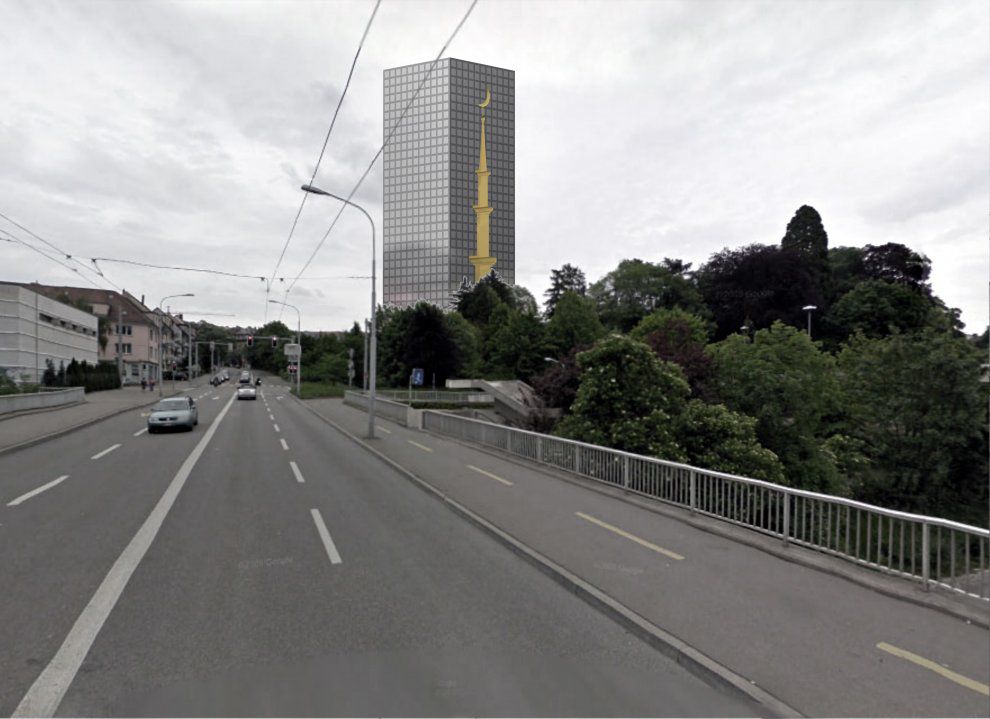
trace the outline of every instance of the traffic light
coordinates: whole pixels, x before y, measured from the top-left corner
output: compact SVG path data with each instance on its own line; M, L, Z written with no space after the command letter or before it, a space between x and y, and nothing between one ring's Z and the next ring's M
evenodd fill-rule
M253 336L248 336L247 339L247 346L248 348L252 348L254 343L254 339Z
M278 347L277 346L278 342L278 338L276 336L272 336L271 339L271 345L273 349Z

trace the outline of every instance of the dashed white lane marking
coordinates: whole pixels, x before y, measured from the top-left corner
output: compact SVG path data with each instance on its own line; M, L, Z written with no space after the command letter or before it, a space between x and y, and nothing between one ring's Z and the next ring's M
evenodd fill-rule
M666 549L596 518L581 512L575 512L576 516L614 533L663 555L675 560L683 560L684 556Z
M469 469L502 483L508 486L513 486L514 483L477 467L472 465L467 465Z
M56 654L36 680L13 712L12 717L52 717L56 711L96 638L135 570L151 545L188 477L211 440L234 400L232 395L202 438L183 463L149 516L116 561L78 618Z
M433 449L412 440L407 440L408 443L417 447L424 451L432 453Z
M59 484L69 477L69 475L63 475L52 481L18 497L6 505L10 507L16 506L36 495L41 493Z
M219 396L215 396L211 398L214 400L219 400L220 398Z
M147 432L147 427L144 428L134 433L133 434L134 438L141 435L146 432Z
M288 450L289 448L284 438L281 438L280 440L283 450Z
M274 418L273 414L270 413L269 416L270 420L274 420Z
M294 461L290 461L289 463L292 471L298 483L304 483L305 481L297 465Z
M119 443L113 445L91 457L92 461L98 459L108 454L123 445Z
M986 696L990 696L990 686L950 670L933 661L911 652L883 642L878 642L876 648L930 670L960 685Z
M277 424L273 424L274 429L276 432L280 432L280 429L278 425Z
M388 429L384 427L378 426L376 424L376 429L387 434L391 434L391 430Z
M341 564L342 560L318 510L313 507L311 514L316 525L318 532L328 554L331 564Z

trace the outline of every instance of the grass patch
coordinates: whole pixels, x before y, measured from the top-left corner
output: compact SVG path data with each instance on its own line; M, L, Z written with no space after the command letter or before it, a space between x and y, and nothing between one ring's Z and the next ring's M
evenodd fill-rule
M331 397L343 397L345 391L349 389L346 385L332 383L312 382L302 382L300 386L301 393L299 395L301 399L309 399ZM293 383L290 390L292 394L296 394L296 388Z

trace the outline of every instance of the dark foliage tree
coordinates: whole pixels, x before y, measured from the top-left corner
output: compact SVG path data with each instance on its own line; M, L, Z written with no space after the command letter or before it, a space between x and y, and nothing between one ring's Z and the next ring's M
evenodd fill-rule
M711 372L712 360L707 350L709 335L708 323L697 316L676 308L660 310L644 318L630 333L630 337L643 342L652 348L660 359L677 364L683 371L695 396L705 398L709 396L705 383Z
M823 327L839 340L844 340L857 331L873 338L885 336L895 331L915 331L927 326L936 309L928 296L912 287L879 280L867 280L861 282L840 298L830 309L824 319Z
M608 329L627 333L646 315L656 309L678 307L700 315L707 315L707 308L698 290L691 280L660 265L636 259L622 261L617 268L589 287L588 293L595 302L602 322Z
M427 384L434 381L442 387L448 377L456 376L460 368L457 348L442 310L430 303L420 302L414 306L400 310L391 318L383 329L380 347L382 378L388 386L402 387L407 385L413 368L423 368Z
M571 292L583 297L587 291L587 284L584 272L577 267L567 263L560 268L552 270L550 278L551 286L544 294L546 298L545 303L545 315L548 319L552 317L557 304L564 293Z
M864 248L863 267L868 277L927 290L931 267L931 262L925 255L918 253L900 243L887 243L879 246L868 245Z
M581 370L577 361L577 354L591 347L575 347L557 362L548 363L544 371L532 377L531 384L538 395L543 401L547 407L562 409L565 413L569 412L574 401L580 384Z
M788 223L784 236L781 241L781 249L788 250L794 250L805 255L819 263L826 263L828 252L828 237L823 225L821 216L815 209L807 205L802 205Z
M715 339L722 339L738 331L750 319L750 328L765 328L778 320L796 327L805 327L806 319L802 307L811 303L821 308L824 304L818 277L802 253L796 250L755 244L736 249L726 249L712 256L696 274L698 286L716 323Z
M520 312L502 303L493 313L490 324L485 335L484 352L486 376L492 379L518 379L528 383L531 377L544 369L545 344L544 329L538 317Z

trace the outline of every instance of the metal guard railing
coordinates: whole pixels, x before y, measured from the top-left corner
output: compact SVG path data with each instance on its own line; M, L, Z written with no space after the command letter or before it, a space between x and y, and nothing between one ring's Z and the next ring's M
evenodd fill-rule
M381 397L376 391L375 416L383 416L397 422L403 425L407 425L407 419L408 405L395 402L387 398ZM345 391L344 396L344 402L351 405L362 408L367 409L368 401L368 396L360 392L350 391Z
M704 469L436 411L423 412L423 429L499 450L688 509L844 559L897 576L920 581L926 589L936 587L990 601L988 587L990 530L942 519L891 510L844 498L791 488L764 481Z
M445 390L415 390L411 391L405 390L376 390L377 396L393 400L405 402L412 401L461 403L469 404L484 403L492 403L493 399L488 395L482 392L464 392Z

